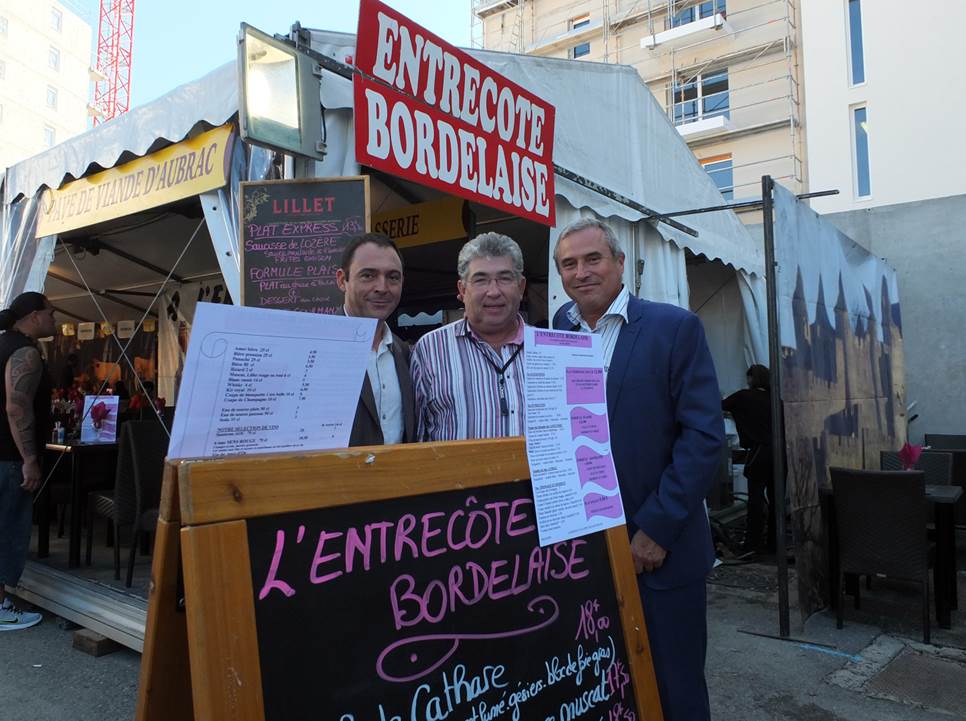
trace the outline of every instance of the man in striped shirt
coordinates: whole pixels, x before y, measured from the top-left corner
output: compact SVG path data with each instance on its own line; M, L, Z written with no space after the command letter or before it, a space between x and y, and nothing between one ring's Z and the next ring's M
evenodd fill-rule
M411 365L417 416L417 440L446 441L523 435L525 426L523 339L524 322L519 310L525 287L522 253L517 243L505 235L485 233L466 243L458 256L458 296L465 306L464 318L429 333L420 339L413 350Z

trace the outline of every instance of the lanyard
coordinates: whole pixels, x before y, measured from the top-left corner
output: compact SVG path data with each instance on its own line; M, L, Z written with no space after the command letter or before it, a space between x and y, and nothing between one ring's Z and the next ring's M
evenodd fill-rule
M516 358L523 349L522 343L501 368L489 356L486 350L482 350L484 358L496 372L498 377L498 390L501 415L505 417L509 415L509 411L505 383L505 374Z

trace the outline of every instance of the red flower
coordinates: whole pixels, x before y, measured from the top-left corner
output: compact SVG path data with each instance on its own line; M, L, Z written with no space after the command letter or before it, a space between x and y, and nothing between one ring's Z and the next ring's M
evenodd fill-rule
M100 429L103 422L109 415L110 411L102 400L91 406L90 413L95 428Z
M899 452L899 458L904 470L914 470L917 463L922 453L922 445L912 445L906 442Z

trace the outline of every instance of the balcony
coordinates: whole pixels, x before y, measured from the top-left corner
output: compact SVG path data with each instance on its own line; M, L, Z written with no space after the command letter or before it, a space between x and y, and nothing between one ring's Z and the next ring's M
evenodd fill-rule
M709 31L719 31L723 30L728 34L733 33L733 29L722 13L716 13L704 18L683 24L653 35L648 35L641 39L640 46L645 49L653 49L659 46L663 46L667 48L683 45L690 42L702 40L699 34Z
M541 54L567 48L585 41L601 32L603 26L602 22L598 21L548 38L539 40L527 46L525 52L529 54Z
M508 9L518 5L519 0L474 0L473 5L473 13L480 18L484 18L488 16Z
M722 114L682 123L676 125L676 128L681 136L688 142L722 133L732 131L734 127L729 117Z

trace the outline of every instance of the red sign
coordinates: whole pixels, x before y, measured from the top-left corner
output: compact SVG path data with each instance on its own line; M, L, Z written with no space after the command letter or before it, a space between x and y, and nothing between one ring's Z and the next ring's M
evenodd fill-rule
M554 107L377 0L361 0L356 55L357 68L368 77L354 75L355 155L359 163L551 226L555 222L553 157Z

